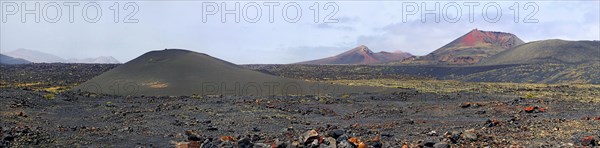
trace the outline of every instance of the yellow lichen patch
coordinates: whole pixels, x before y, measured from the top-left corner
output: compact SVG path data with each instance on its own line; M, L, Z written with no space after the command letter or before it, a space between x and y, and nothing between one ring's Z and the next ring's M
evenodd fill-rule
M20 87L25 87L36 86L44 84L45 83L39 82L34 82L30 83L21 83L15 84L15 86Z
M64 92L66 90L67 90L65 86L54 86L50 87L42 89L42 90L53 93L57 93Z
M564 99L577 100L584 102L592 101L595 102L600 102L600 97L596 97L600 95L600 85L588 84L546 84L524 83L487 82L462 82L454 80L407 80L385 79L367 79L363 80L339 80L323 81L326 82L337 84L361 86L373 86L406 89L414 89L421 92L434 93L448 93L469 92L495 94L511 94L520 97L531 99L558 98ZM558 90L565 90L563 91L556 91Z
M43 98L49 100L54 100L56 96L53 94L45 94L44 93Z
M9 86L8 82L2 81L0 81L0 88L8 88Z
M152 88L157 88L157 89L161 88L165 88L168 87L168 84L166 83L156 81L154 82L144 83L141 85L146 86Z

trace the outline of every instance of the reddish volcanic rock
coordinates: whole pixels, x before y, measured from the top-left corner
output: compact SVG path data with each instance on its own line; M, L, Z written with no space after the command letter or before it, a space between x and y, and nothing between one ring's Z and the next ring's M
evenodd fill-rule
M523 109L526 113L541 113L546 112L546 109L542 107L532 106L528 106Z
M360 141L358 138L354 137L351 137L353 138L348 139L349 142L355 145L357 145L361 142Z
M222 141L234 141L234 138L230 136L221 136L220 139Z
M524 43L524 42L514 35L509 33L489 31L483 31L476 29L471 30L471 31L440 48L425 56L416 58L412 60L403 61L402 63L413 64L431 64L454 65L469 65L478 63L491 56Z
M538 108L533 106L532 106L528 106L524 108L524 111L528 113L532 113Z
M596 141L593 136L585 136L587 137L583 137L581 140L581 144L584 146L596 146L598 145Z
M537 109L539 110L537 111L542 112L546 112L546 109L541 107Z
M585 120L590 120L592 119L588 116L584 116L586 117L583 117L580 119Z
M190 141L188 145L188 148L200 148L200 143L197 141Z
M476 29L474 29L460 38L459 37L458 44L460 46L475 46L478 44L487 43L496 45L505 48L511 48L515 46L517 45L515 44L523 44L518 41L514 41L514 35L507 33L501 32L483 31Z

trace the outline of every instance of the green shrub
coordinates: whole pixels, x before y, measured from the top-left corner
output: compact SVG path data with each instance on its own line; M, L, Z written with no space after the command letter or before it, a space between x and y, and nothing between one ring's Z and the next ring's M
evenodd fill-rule
M535 98L536 96L532 94L528 94L524 96L524 98L531 99Z
M55 99L55 94L49 94L51 93L47 94L44 94L43 97L44 99L51 100Z

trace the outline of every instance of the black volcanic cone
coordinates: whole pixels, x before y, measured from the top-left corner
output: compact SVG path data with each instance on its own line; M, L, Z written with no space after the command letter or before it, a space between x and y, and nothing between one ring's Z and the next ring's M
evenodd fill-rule
M304 81L274 76L246 69L232 63L215 58L208 55L191 51L176 49L170 49L166 50L154 51L146 53L139 57L100 75L72 89L104 94L131 95L172 96L197 95L256 95L260 96L279 95L305 95L328 94L339 94L389 91L389 89L370 87L354 87Z

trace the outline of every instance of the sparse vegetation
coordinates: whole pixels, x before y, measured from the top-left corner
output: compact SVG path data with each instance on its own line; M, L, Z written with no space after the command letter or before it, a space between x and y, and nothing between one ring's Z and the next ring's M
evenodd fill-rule
M579 100L585 102L593 101L596 102L600 102L600 98L596 97L600 95L600 85L588 84L546 84L524 83L504 83L482 82L463 82L452 80L405 80L383 79L371 79L367 80L338 80L324 81L332 83L348 85L349 84L360 86L373 86L408 89L414 89L420 92L434 93L439 94L464 92L475 93L498 94L509 94L526 98L557 98L573 100Z
M54 100L56 96L54 95L56 94L47 93L49 94L45 94L44 93L43 98L49 100Z
M536 98L536 96L532 94L527 94L523 97L528 99L532 99Z

